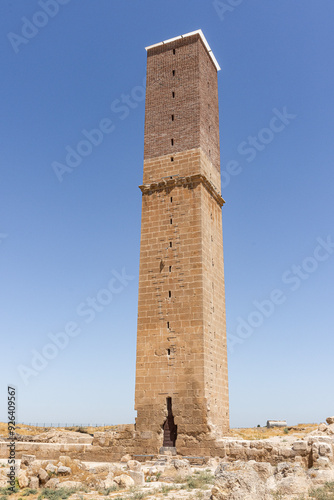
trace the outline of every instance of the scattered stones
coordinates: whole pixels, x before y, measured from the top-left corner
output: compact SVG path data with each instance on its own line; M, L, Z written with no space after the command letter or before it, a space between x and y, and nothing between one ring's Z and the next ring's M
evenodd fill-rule
M212 490L212 500L265 500L265 485L257 473L250 464L243 462L236 462L232 464L221 463L215 471L216 482Z
M54 453L44 456L51 456L55 460L38 460L37 447L36 454L24 454L17 475L20 487L24 488L28 486L32 489L45 488L55 489L88 487L90 491L88 498L94 498L92 490L97 491L116 487L127 490L133 486L153 492L161 485L160 481L174 483L181 481L188 476L196 477L196 473L207 469L216 471L214 485L212 489L212 500L268 500L276 496L284 498L299 498L313 488L322 487L325 482L334 482L334 417L329 417L326 424L321 424L316 431L310 432L300 440L290 427L290 434L255 440L228 437L220 439L215 450L219 449L220 458L207 458L200 461L188 460L180 456L158 455L146 455L146 463L134 460L130 454L124 455L121 462L85 462L61 454L57 460ZM7 486L8 467L0 467L0 486ZM178 490L175 483L175 499L190 498L188 491ZM201 498L209 499L211 490L202 490ZM125 427L122 431L130 439L132 430ZM107 454L101 453L100 459L104 460L108 458L107 450L103 450ZM109 440L116 431L108 431ZM196 497L195 490L190 496ZM70 448L63 447L64 452ZM124 447L124 451L130 448Z
M188 460L184 459L172 459L163 471L161 475L161 480L169 482L173 482L176 477L185 477L189 474L191 470L190 465Z
M79 481L63 481L65 482L58 483L56 487L58 489L63 488L67 489L78 488L82 487L84 485Z
M108 473L110 469L109 468L109 464L103 464L95 463L93 467L86 468L87 471L88 469L88 472L96 474L106 472Z
M303 467L298 464L293 464L285 462L278 464L274 471L270 464L252 462L242 462L238 461L232 464L221 463L215 473L216 481L212 491L212 500L266 500L274 494L281 495L295 495L299 495L307 492L311 486L311 482Z
M44 469L40 468L38 472L38 477L42 484L44 484L49 480L49 476L47 472Z
M308 447L307 442L303 441L297 441L292 445L292 449L297 452L306 452L308 451Z
M21 458L21 464L28 466L36 459L36 456L34 455L27 455L23 454Z
M40 460L33 460L27 468L27 474L30 476L35 475L33 476L38 476L39 471L42 467L42 461Z
M57 478L52 478L45 484L45 488L51 489L55 490L60 482L61 481Z
M59 462L61 462L61 466L62 465L69 467L70 466L72 461L71 457L64 455L66 456L59 456Z
M114 478L114 482L122 488L129 488L135 485L135 483L133 479L128 475L124 474L121 474L121 475Z
M18 474L18 481L20 488L24 488L28 487L29 483L29 479L25 471L24 470L20 470L20 471Z
M70 467L67 467L62 465L58 467L58 474L61 475L70 475L72 471Z
M8 486L8 479L7 479L4 477L0 476L0 488L4 488Z
M112 486L116 485L116 484L114 480L114 476L112 472L109 472L109 473L107 477L104 481L104 488L108 489L109 488L114 487Z
M71 431L61 431L57 429L53 429L38 435L32 436L19 436L19 440L30 441L44 443L66 443L91 444L93 440L93 436L87 433L83 433Z
M133 479L135 486L143 486L145 483L144 473L142 472L130 470L128 472L129 476Z
M329 458L325 457L320 457L316 460L316 464L317 469L327 469L331 467L331 464Z
M29 488L34 489L38 489L39 487L39 478L35 476L31 476L29 482Z
M139 462L135 460L129 460L127 463L127 467L129 470L136 471L141 471L141 466L140 462Z
M51 463L49 463L46 467L45 469L48 473L53 474L57 474L58 470L58 468L54 465Z

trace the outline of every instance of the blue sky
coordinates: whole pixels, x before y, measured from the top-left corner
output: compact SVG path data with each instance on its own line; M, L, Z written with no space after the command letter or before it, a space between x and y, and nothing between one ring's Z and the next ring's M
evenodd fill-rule
M134 421L135 352L141 208L141 185L143 162L145 46L201 28L222 68L219 74L220 127L222 168L224 249L229 360L231 426L235 427L264 425L267 419L286 418L289 424L322 421L333 412L333 283L334 265L333 188L334 182L333 101L334 73L332 61L334 6L332 0L279 0L166 1L52 0L2 0L0 8L1 57L0 258L1 395L0 420L6 421L6 384L17 385L19 421L45 423L129 423ZM36 360L45 347L49 360ZM46 348L56 337L61 348Z

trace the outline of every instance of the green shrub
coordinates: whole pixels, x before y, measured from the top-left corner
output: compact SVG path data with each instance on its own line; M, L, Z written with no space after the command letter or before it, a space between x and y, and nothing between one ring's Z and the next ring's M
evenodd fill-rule
M192 476L188 476L182 479L181 477L179 481L176 482L182 482L187 483L181 488L184 489L206 489L208 485L212 485L214 481L214 477L211 472L203 471L196 471L194 475Z
M38 497L38 500L48 499L49 500L65 500L70 497L73 493L77 492L78 490L77 488L65 489L67 488L62 488L55 490L50 489L46 488L45 490L44 488Z
M14 491L12 490L10 486L2 488L0 488L0 494L3 495L7 495L5 496L12 495L13 493L17 493L19 491L19 487L18 486L15 486ZM15 485L16 485L16 481L15 480Z
M309 497L313 499L322 500L334 500L334 484L333 482L331 483L326 483L323 487L313 490L309 493Z
M160 489L161 493L163 493L163 495L166 495L172 490L176 488L174 486L162 485Z
M119 489L117 485L113 485L113 486L106 488L103 489L98 492L102 494L103 495L107 496L112 492L114 492L118 490Z
M37 494L37 490L35 489L26 488L21 494L22 494L22 497L29 496L29 495L33 495Z

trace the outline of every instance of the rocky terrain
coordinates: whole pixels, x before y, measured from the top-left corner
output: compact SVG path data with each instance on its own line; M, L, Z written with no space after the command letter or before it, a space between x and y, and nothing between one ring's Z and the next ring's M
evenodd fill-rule
M0 462L0 500L48 499L55 500L70 498L74 500L107 499L129 499L138 500L144 498L190 499L235 500L305 500L313 498L321 500L334 499L334 417L329 417L326 422L311 430L305 426L303 434L290 428L264 439L255 436L249 440L231 436L222 441L222 458L188 457L161 455L145 457L126 455L119 462L90 462L60 454L57 458L43 459L32 454L24 454L17 462L17 492L9 494L7 478L8 466L5 457ZM112 431L100 431L91 436L76 432L68 432L53 430L35 436L35 442L54 443L61 438L63 443L75 442L82 437L89 446L95 440L109 444L108 436Z

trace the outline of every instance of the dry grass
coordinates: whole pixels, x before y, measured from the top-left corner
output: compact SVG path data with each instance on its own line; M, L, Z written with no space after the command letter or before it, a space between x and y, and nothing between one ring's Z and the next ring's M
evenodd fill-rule
M113 430L117 428L117 426L93 427L81 427L77 426L63 427L43 427L29 426L24 424L20 424L16 426L16 433L22 435L27 435L31 436L38 435L51 430L57 430L65 432L68 431L73 431L91 434L93 434L96 432L101 432L109 430ZM8 433L8 428L7 423L0 422L0 435L7 437Z
M272 428L268 429L265 427L245 428L235 429L230 429L229 436L241 439L254 440L265 439L277 436L286 436L286 434L291 435L297 435L301 438L310 432L317 429L319 424L299 424L296 426L284 428ZM288 431L284 430L287 429Z
M297 426L282 428L274 428L268 429L265 427L245 428L231 429L228 436L232 437L250 440L264 439L277 436L283 436L286 434L296 434L301 438L318 427L319 424L298 424ZM73 431L91 434L111 430L115 430L118 426L94 427L69 427L63 428L59 427L38 427L21 424L16 427L16 432L21 435L29 435L31 436L41 434L50 430L53 429L65 432L68 431ZM8 436L7 423L0 423L0 435L4 436Z

